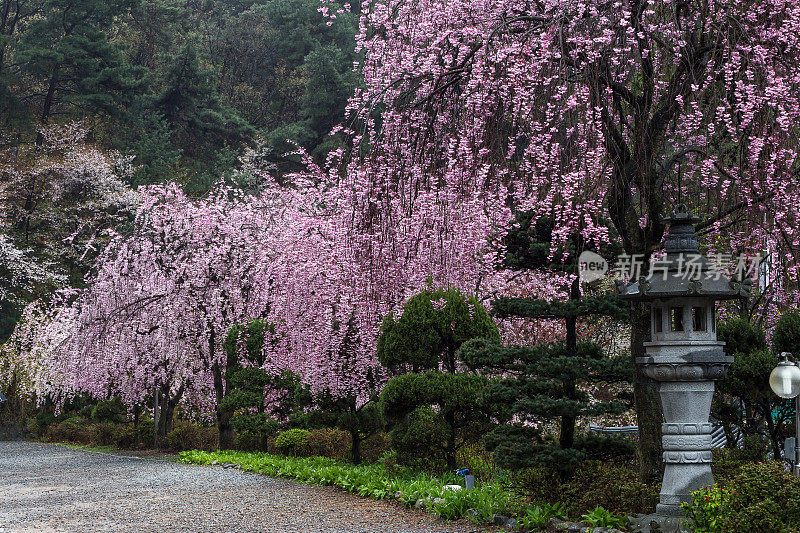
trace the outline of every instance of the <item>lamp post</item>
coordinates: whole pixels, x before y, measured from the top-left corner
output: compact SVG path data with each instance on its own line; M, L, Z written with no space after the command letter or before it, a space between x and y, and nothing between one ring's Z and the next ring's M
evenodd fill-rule
M795 398L795 436L793 444L793 456L790 460L792 464L792 470L795 475L800 475L800 369L797 364L790 361L792 354L788 352L784 352L780 354L780 360L778 364L772 371L769 377L769 383L770 387L775 394L780 397L786 399Z
M685 206L679 205L673 215L665 219L669 226L664 245L666 257L651 265L649 276L643 276L633 283L618 287L620 298L650 304L651 341L644 343L646 355L635 360L649 378L657 380L663 415L662 438L664 473L657 515L679 520L684 514L680 504L689 500L691 492L713 483L711 468L712 426L709 420L715 380L723 378L734 359L723 352L724 343L716 339L716 300L747 298L751 288L748 282L731 281L720 272L719 268L700 254L694 224L700 220L688 213Z

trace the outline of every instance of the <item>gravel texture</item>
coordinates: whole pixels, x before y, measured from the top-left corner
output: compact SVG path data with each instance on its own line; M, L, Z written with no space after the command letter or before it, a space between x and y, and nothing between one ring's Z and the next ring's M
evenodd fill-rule
M0 441L0 533L36 531L100 532L117 531L170 531L193 532L208 531L298 533L334 532L349 533L459 533L488 531L468 523L444 523L427 513L408 510L393 502L369 500L328 487L313 486L215 466L186 465L173 462L76 450L56 445Z

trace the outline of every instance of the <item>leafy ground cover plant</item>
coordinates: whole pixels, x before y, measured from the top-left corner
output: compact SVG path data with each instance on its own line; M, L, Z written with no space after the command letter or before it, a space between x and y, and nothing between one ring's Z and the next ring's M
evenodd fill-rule
M617 515L599 506L598 506L593 510L586 514L582 515L582 521L593 527L618 528L627 528L628 519L623 515Z
M271 476L289 478L308 483L335 486L349 492L376 499L396 498L404 505L410 507L418 503L444 520L453 520L466 517L475 522L488 523L495 514L516 517L522 525L548 519L553 516L565 518L564 507L559 505L527 506L518 495L499 484L481 483L471 491L447 489L445 485L459 483L454 473L437 477L401 468L390 472L382 464L354 465L320 457L290 457L267 454L232 451L206 452L194 450L180 453L180 462L205 465L222 464L235 464L241 469Z
M551 504L544 503L527 509L517 519L521 526L526 529L536 529L544 527L552 517L564 520L568 519L564 505L560 503Z

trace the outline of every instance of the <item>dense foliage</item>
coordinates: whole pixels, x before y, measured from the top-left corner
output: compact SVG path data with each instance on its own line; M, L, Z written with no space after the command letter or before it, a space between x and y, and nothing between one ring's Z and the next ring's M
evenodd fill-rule
M685 505L692 530L697 532L718 533L726 532L743 533L755 530L768 531L792 531L800 527L800 507L797 500L800 495L800 482L797 477L786 471L780 463L759 463L742 466L738 473L724 483L718 486L708 487L693 494L691 503Z
M735 358L725 377L717 385L717 393L712 404L712 415L722 423L731 446L735 446L738 441L736 437L761 439L765 436L771 445L773 459L780 460L783 441L790 433L790 426L794 412L793 402L777 397L767 385L770 374L777 364L778 358L768 349L764 331L741 317L718 323L717 330L718 338L726 343L724 351ZM788 319L781 317L773 335L773 341L779 337L778 332L781 323L786 323Z
M425 291L409 299L397 321L390 315L384 320L377 346L378 355L382 364L397 372L405 372L390 379L383 388L380 400L384 415L392 427L392 445L398 452L398 458L405 463L420 461L432 463L441 462L451 469L456 468L456 453L469 437L475 438L487 424L488 418L475 408L481 391L488 382L485 378L464 371L455 355L463 343L471 339L480 338L492 343L499 342L499 332L483 306L473 297L466 297L454 289Z
M550 277L551 283L561 285L570 298L566 301L548 301L535 298L503 298L493 302L494 311L499 317L532 320L558 320L564 324L565 337L524 346L499 346L485 340L472 340L461 347L460 356L468 367L498 378L481 393L483 407L503 423L486 436L487 447L495 452L501 465L518 469L534 465L555 467L565 479L585 460L591 456L609 458L617 447L623 455L626 442L595 437L582 439L576 435L576 422L581 418L622 412L626 406L615 398L603 401L591 397L585 390L586 385L598 382L611 383L627 379L628 361L619 357L609 357L598 344L579 338L579 328L603 315L619 321L628 317L617 297L602 294L589 296L581 295L580 282L573 273L577 271L576 247L562 251L552 249L554 228L528 224L523 217L520 226L506 238L507 253L505 260L519 269L535 270L541 275ZM553 421L557 421L560 432L557 442L546 428ZM563 275L564 270L573 274Z

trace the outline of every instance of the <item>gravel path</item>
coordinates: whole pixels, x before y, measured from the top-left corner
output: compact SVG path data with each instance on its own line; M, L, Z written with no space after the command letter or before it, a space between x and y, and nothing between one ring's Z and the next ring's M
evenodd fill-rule
M193 532L208 531L298 533L337 532L348 533L461 533L487 531L467 523L443 523L426 513L407 510L392 502L371 500L351 495L330 487L320 487L217 467L209 467L75 450L60 446L26 442L0 442L0 533L36 531L100 532L119 531L172 531Z

